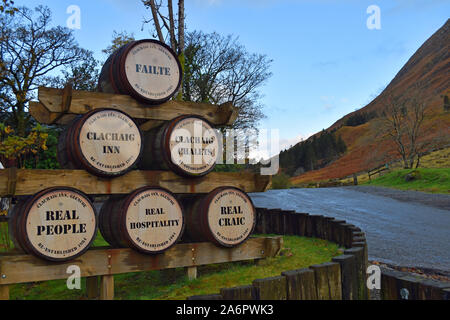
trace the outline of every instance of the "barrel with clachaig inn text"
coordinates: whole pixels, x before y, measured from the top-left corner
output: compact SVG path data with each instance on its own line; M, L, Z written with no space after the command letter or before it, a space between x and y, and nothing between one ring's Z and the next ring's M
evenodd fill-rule
M9 224L9 229L18 249L46 260L62 262L71 260L83 254L90 247L96 236L97 230L97 222L96 211L90 199L81 191L68 187L53 187L41 191L25 200L20 200L15 206Z
M217 132L206 119L196 115L183 115L165 123L161 126L153 129L144 134L144 149L141 160L137 167L144 170L170 170L184 177L201 177L213 170L216 164L219 151L219 144Z
M123 46L117 50L108 58L103 67L99 78L98 89L101 92L123 94L129 95L141 102L149 104L160 104L170 99L177 92L180 87L182 79L182 70L180 62L172 49L165 44L156 40L146 39L145 40L133 41Z
M122 175L129 171L139 160L142 153L142 135L137 125L133 119L122 111L111 109L97 109L75 119L73 123L63 131L59 138L57 158L62 168L71 169L84 169L95 175L103 177L113 177Z
M185 212L186 218L186 230L187 240L196 241L210 241L220 246L227 247L234 247L244 242L252 233L256 224L256 210L249 196L243 191L234 187L220 187L215 189L208 194L195 199L186 199L186 208Z
M169 191L165 189L157 187L144 187L138 189L126 196L111 196L103 205L99 215L99 227L102 235L109 244L114 247L130 247L143 253L152 254L159 253L168 249L175 244L181 237L184 231L184 219L182 207L173 194Z

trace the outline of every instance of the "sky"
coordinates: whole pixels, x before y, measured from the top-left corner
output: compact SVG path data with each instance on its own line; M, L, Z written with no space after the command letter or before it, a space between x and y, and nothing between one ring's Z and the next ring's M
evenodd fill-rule
M421 45L448 20L450 11L450 0L233 0L185 0L185 7L187 31L198 30L236 36L249 52L267 55L273 61L269 67L273 75L262 88L265 119L260 122L260 129L279 129L281 150L331 125L341 117L366 105L387 86L401 68ZM91 50L99 60L107 59L100 51L111 43L113 31L134 33L136 39L153 38L150 25L143 25L143 20L152 16L139 0L15 0L16 5L32 7L41 4L47 6L53 11L53 24L67 26L67 19L72 15L66 11L72 4L80 8L80 29L74 29L74 35L81 47Z

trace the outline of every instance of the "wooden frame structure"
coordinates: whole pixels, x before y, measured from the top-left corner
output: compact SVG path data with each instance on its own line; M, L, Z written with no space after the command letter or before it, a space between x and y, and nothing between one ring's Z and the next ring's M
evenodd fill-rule
M277 237L259 237L251 238L239 246L232 248L220 248L210 243L198 243L178 244L163 253L155 255L145 255L128 248L92 248L83 255L71 261L60 263L50 263L31 255L15 254L0 255L0 300L9 298L9 285L21 283L62 279L68 279L67 268L72 265L76 265L80 268L81 276L88 278L87 285L88 297L93 298L98 289L98 276L100 276L100 299L111 300L114 296L114 275L125 273L184 267L188 267L188 274L195 275L197 266L219 263L260 259L274 256L282 249L282 237Z
M162 253L154 255L146 255L128 248L91 248L81 256L71 261L62 263L52 263L30 255L14 253L8 254L0 254L0 300L9 298L9 285L13 284L40 281L68 279L67 266L76 265L80 267L82 277L86 277L88 297L95 298L99 291L100 299L114 299L114 274L183 267L187 268L189 278L196 278L196 266L219 263L259 259L276 256L282 246L282 237L267 237L265 238L251 238L239 246L231 248L220 248L211 243L200 243L178 244ZM248 173L226 173L212 172L203 177L190 179L181 177L169 171L145 171L135 170L119 177L108 179L95 176L83 170L33 170L10 168L0 170L0 197L13 197L28 196L50 187L73 187L89 195L127 194L143 186L163 187L177 194L207 193L220 186L228 186L240 188L246 192L264 192L270 187L272 177ZM68 124L77 116L99 108L111 108L123 111L139 121L141 130L145 131L181 115L189 114L202 116L216 126L231 125L238 117L238 109L228 103L220 106L190 102L170 101L154 106L145 105L126 95L122 95L72 90L71 85L63 89L39 87L39 102L30 102L29 111L38 122L45 124ZM100 277L100 292L98 285L98 277Z

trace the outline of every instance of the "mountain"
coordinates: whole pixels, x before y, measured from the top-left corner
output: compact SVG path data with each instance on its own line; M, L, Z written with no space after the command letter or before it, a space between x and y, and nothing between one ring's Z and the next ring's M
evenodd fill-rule
M421 140L428 143L428 150L450 144L450 112L444 106L444 98L450 96L450 19L425 42L406 63L380 95L365 107L349 114L338 120L325 131L334 133L336 137L340 136L347 146L347 150L342 156L337 156L323 168L306 172L290 179L294 183L310 181L318 181L344 177L355 173L369 170L399 157L393 143L388 136L381 119L385 106L385 99L392 96L412 97L420 92L419 99L427 104L426 116L422 125L422 131ZM297 145L280 155L281 163L284 157L295 158L294 149L299 149ZM323 133L316 133L310 140L318 137Z

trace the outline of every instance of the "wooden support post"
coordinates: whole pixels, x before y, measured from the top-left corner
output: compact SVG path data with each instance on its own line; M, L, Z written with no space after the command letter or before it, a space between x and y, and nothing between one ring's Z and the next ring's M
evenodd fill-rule
M100 294L100 300L113 300L114 298L114 276L112 275L103 275L102 277L101 275Z
M193 280L197 278L197 267L195 266L191 267L187 267L187 275L189 280Z
M10 297L9 292L9 286L7 285L0 285L0 300L9 300Z
M86 280L86 290L87 298L91 300L93 299L97 299L98 298L100 293L99 286L98 278L97 276L93 276L91 277L87 277Z

